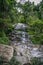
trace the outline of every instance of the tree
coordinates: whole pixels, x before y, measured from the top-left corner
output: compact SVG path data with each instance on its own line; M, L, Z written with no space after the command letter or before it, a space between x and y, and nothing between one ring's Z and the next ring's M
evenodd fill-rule
M6 37L6 33L8 29L8 28L12 27L13 22L15 19L15 17L13 16L15 16L17 12L16 7L16 1L14 0L0 0L0 39L1 43L4 43L4 40L6 43L8 40L8 38ZM5 40L6 38L6 41Z

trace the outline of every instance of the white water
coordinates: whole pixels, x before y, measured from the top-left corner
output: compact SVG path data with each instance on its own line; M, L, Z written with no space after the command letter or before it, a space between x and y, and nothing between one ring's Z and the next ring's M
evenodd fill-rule
M24 49L24 51L27 50L26 53L27 51L27 57L28 55L28 54L33 57L43 57L43 52L39 51L39 45L35 45L31 43L33 42L29 39L30 35L29 36L25 30L26 26L27 27L25 24L21 23L17 23L15 27L14 31L16 31L15 36L17 42L17 38L20 38L21 41L20 41L15 45L19 45L17 46L17 50L19 50L19 51L18 53L17 51L17 55L21 55L20 54L19 52L24 53L23 52ZM15 41L14 39L13 43ZM18 31L19 30L21 31ZM20 37L19 36L20 34Z

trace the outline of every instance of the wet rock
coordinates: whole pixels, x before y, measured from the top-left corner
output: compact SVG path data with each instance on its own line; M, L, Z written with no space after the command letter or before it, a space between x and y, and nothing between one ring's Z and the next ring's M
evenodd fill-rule
M24 25L26 24L21 23L17 23L15 27L15 29L19 29L24 30L26 26Z
M10 60L13 56L13 47L7 45L1 44L0 45L0 57L3 57L5 61L10 61Z
M29 46L26 46L25 44L21 44L19 45L15 45L16 56L17 60L18 60L23 64L27 63L31 63L31 59L35 57L38 58L40 58L43 62L43 51L42 53L43 48L41 47L39 48L40 45L33 45L29 44ZM40 49L40 50L39 51L39 49Z

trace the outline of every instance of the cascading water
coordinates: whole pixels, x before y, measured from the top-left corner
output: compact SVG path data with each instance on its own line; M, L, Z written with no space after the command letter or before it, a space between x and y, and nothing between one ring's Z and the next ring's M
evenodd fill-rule
M22 35L20 37L22 43L26 43L30 41L28 38L29 36L26 32L26 25L22 23L18 23L15 27L15 31L16 31L15 35ZM19 31L18 32L18 30L19 30ZM18 37L19 37L20 36L18 36Z
M16 56L18 60L24 63L27 62L27 58L30 59L32 57L39 57L43 58L43 50L42 52L43 46L40 48L39 49L39 45L37 45L33 44L29 38L30 36L31 35L27 34L26 29L27 26L25 24L21 23L17 23L14 28L13 35L13 40L11 41L15 44L12 46L17 45L15 46L16 48L17 56ZM24 57L24 61L23 59ZM18 42L18 40L19 40L19 41ZM40 49L41 49L41 50L40 51ZM22 56L21 57L21 55L22 55Z

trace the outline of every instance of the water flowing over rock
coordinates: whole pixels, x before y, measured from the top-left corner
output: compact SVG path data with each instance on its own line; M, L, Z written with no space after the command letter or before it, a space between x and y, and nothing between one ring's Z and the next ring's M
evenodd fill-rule
M17 60L21 62L22 64L29 63L30 63L31 58L36 57L42 59L43 59L43 45L39 46L41 45L36 45L32 43L30 39L30 35L28 34L27 33L25 28L28 27L26 25L22 23L20 23L16 24L16 25L13 32L13 37L14 35L13 39L14 40L12 40L10 45L13 46L16 52L16 56L15 54ZM18 38L19 40L20 41L17 40Z
M2 60L9 61L10 61L13 56L13 47L7 45L1 44L0 45L0 57L5 58Z
M17 60L23 63L23 64L28 63L30 63L31 58L35 58L34 57L38 58L43 59L43 54L42 49L43 51L42 45L39 49L39 45L31 45L28 47L24 44L20 44L22 45L15 45L15 47L14 47L16 52L16 56L15 54Z
M15 29L19 29L22 30L20 29L25 30L25 26L26 28L25 24L21 23L17 23L19 24L16 24Z

